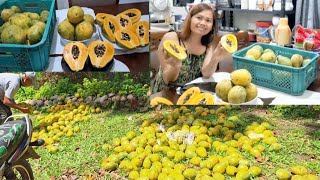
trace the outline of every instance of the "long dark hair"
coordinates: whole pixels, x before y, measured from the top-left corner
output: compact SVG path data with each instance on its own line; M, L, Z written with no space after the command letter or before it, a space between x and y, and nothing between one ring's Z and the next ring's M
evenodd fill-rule
M180 38L183 40L185 40L190 37L191 31L190 27L191 25L191 18L195 15L205 10L211 10L213 14L213 22L211 31L207 34L202 37L201 40L201 44L205 46L209 46L207 45L213 40L215 33L215 12L213 8L209 5L205 3L199 3L191 8L190 11L187 16L184 23L184 27L181 33L180 34Z

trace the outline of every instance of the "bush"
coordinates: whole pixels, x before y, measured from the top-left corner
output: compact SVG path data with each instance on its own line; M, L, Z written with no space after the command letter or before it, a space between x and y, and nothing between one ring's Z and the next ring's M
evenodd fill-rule
M295 117L312 118L316 118L319 116L320 112L320 106L306 106L298 105L300 106L292 105L293 106L285 105L279 105L275 106L272 106L272 110L273 110L278 113L279 113L284 116L291 117Z

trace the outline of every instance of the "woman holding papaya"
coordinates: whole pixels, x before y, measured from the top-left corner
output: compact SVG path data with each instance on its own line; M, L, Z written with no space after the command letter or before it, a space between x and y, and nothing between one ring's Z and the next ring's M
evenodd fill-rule
M158 49L158 57L160 61L160 67L152 87L152 92L155 93L167 88L167 83L172 82L182 84L189 82L201 76L205 78L211 77L216 70L218 64L228 52L220 45L220 41L215 48L212 41L215 35L214 32L215 13L213 9L209 4L201 3L192 7L186 18L183 30L180 34L173 32L169 32L164 35ZM186 49L187 57L185 60L181 61L176 58L169 56L163 46L164 41L171 40L178 43L181 46Z

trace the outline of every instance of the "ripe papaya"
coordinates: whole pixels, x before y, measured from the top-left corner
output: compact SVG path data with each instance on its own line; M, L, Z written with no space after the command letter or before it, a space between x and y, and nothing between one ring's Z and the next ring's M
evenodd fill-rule
M193 100L193 98L197 97L200 93L200 89L197 87L193 87L191 88L190 88L183 93L179 98L177 102L177 105L189 105Z
M175 41L169 40L165 40L163 44L164 48L168 53L171 56L182 61L183 60L187 58L187 55L183 47L182 47L177 43Z
M233 52L237 51L238 47L237 39L235 35L231 34L227 34L223 36L222 35L221 41L220 39L221 43L221 44L225 49L227 51L230 53L235 53Z
M130 8L132 9L129 9L125 11L124 11L120 14L124 14L128 16L132 21L132 23L138 22L140 20L141 16L141 12L140 10L135 8Z
M68 43L64 48L64 50L63 55L64 59L72 71L79 71L83 69L88 56L88 50L86 46L82 43L78 42L70 42L72 43Z
M102 68L106 66L113 58L114 54L114 48L112 44L106 41L103 42L98 40L91 43L88 48L90 59L91 64L96 68Z
M150 103L151 106L155 106L159 104L172 105L173 105L173 103L167 99L162 97L155 97L157 98L153 98Z

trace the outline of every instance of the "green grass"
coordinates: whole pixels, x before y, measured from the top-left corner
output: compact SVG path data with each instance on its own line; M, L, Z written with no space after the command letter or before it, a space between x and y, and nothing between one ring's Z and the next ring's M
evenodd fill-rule
M41 147L36 150L42 158L39 160L30 160L36 179L49 179L53 176L57 179L64 175L73 174L82 178L99 174L101 161L108 156L111 152L102 150L101 146L105 143L111 143L114 138L124 136L128 131L132 130L137 132L142 121L149 118L153 112L141 114L137 113L112 112L104 112L104 113L93 115L91 120L79 123L81 131L71 138L67 138L61 139L60 151L54 154L48 153L46 149ZM228 112L228 116L235 115L240 116L240 121L234 130L243 133L244 128L254 122L268 122L273 125L273 129L279 142L282 146L282 149L276 152L263 153L264 158L264 162L258 162L248 153L240 152L250 163L261 167L264 179L276 179L275 174L276 170L280 168L290 169L291 166L302 165L313 171L313 173L320 175L320 130L316 123L315 119L288 118L280 115L275 112L271 113L269 109L264 107L254 108L248 108L236 109ZM202 119L214 121L218 118L214 115L211 115ZM106 174L101 179L116 179L112 174ZM116 172L118 176L124 174ZM214 149L209 154L215 153ZM133 120L127 120L131 116Z
M101 148L103 143L111 143L115 137L121 137L131 130L137 131L138 129L137 123L142 119L150 115L135 113L129 114L121 112L115 113L106 112L96 115L92 115L92 119L88 121L79 123L80 132L69 138L62 138L59 145L60 149L56 154L50 154L43 146L36 149L37 153L42 157L38 160L29 160L34 171L35 177L37 179L50 179L51 176L60 177L64 174L69 173L65 170L73 170L73 174L80 176L95 174L95 171L100 170L101 161L109 155L111 151L105 151ZM133 120L128 120L129 116L133 117Z

